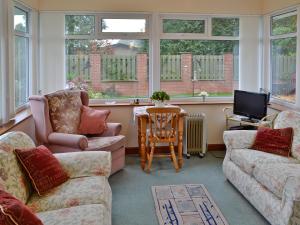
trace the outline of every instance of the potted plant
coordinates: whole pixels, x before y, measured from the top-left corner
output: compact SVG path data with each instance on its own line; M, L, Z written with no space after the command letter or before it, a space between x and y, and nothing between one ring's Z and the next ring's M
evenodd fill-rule
M152 102L154 102L156 107L163 107L166 100L170 100L170 97L166 92L162 91L155 91L150 98Z
M209 95L206 91L201 91L199 94L200 97L201 95L203 102L205 102L206 97L210 96Z

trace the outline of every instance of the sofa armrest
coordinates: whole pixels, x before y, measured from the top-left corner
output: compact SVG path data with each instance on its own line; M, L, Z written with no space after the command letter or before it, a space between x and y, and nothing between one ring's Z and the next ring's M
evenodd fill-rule
M249 148L253 145L256 135L257 131L255 130L236 130L232 131L224 131L223 137L225 145L226 145L226 149L230 151L232 149L240 149Z
M300 201L300 177L290 176L286 181L284 188L283 195L284 193L285 198L294 201Z
M87 151L83 152L76 152L62 153L54 154L70 177L71 178L75 178L89 176L104 176L109 177L111 170L111 156L110 152L100 151Z
M53 132L49 134L48 139L49 144L52 144L66 146L71 147L78 148L83 150L88 147L88 139L84 135L70 134Z
M122 127L123 126L119 123L107 123L108 128L101 134L101 137L116 136L120 134Z

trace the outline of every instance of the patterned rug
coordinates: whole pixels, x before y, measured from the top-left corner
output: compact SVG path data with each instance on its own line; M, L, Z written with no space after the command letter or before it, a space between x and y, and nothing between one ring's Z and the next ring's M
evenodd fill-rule
M229 225L228 223L212 199L205 187L201 184L186 184L182 185L174 185L156 186L152 186L152 192L155 203L156 212L158 219L160 225Z

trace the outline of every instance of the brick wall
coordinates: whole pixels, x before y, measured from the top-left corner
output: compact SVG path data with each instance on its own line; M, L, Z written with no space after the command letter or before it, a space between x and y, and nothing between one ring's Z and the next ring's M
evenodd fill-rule
M224 54L224 80L208 80L192 81L193 63L193 56L189 53L183 53L181 56L181 80L177 81L161 81L161 89L172 95L177 94L193 94L193 85L194 87L194 93L198 93L201 91L205 91L213 93L230 93L234 88L238 87L238 81L233 80L233 54ZM101 81L101 58L100 54L90 54L90 76L93 90L103 92L115 92L119 95L126 96L148 96L148 56L144 52L143 54L137 54L136 59L136 73L137 81L112 81L114 82Z

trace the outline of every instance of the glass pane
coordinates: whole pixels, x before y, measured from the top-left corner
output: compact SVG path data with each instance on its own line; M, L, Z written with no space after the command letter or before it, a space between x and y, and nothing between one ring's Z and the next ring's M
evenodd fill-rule
M112 39L108 40L66 40L66 74L68 87L84 89L88 91L91 98L95 99L126 98L139 98L148 96L148 72L149 68L148 63L148 59L149 45L148 40L129 40Z
M272 77L272 95L277 98L291 102L295 102L296 82L296 36L291 38L286 38L274 40L271 41L271 55Z
M279 35L284 34L293 33L297 32L297 16L295 15L290 15L294 13L293 11L293 13L289 13L276 16L273 16L271 20L271 34L274 35Z
M28 62L29 57L28 38L19 36L15 36L15 57L14 55L15 61L15 107L17 108L23 105L28 101L29 91L29 67L28 69L29 61Z
M204 91L208 92L209 96L221 97L226 96L232 96L233 90L238 88L239 70L238 66L239 54L239 41L193 40L161 40L160 45L161 54L160 59L160 70L161 89L165 91L171 95L171 97L198 97L201 92Z
M86 35L93 34L95 30L95 17L90 15L66 15L65 18L65 33L68 35Z
M187 20L169 19L164 19L163 22L163 32L166 33L204 33L205 31L205 20Z
M102 19L101 21L102 25L101 23L102 32L109 32L134 33L142 33L146 32L146 19Z
M212 35L215 36L239 36L239 19L237 18L212 18Z
M17 7L14 7L14 30L22 32L28 32L28 13L25 11Z

